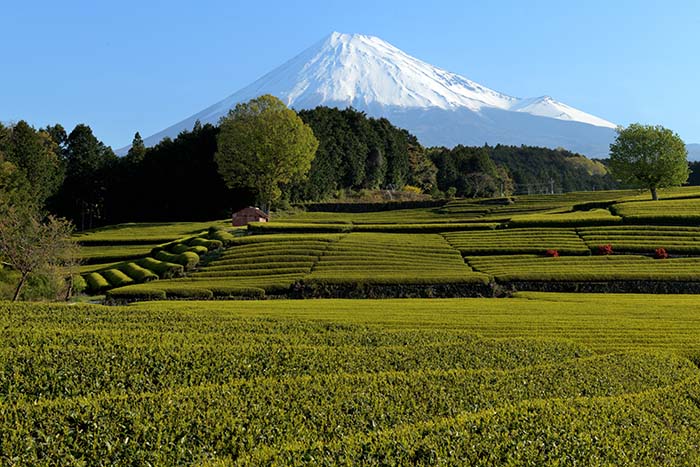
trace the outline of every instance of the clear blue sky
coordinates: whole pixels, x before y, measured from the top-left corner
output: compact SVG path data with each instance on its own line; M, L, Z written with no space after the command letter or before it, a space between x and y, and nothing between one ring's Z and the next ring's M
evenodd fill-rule
M637 122L665 125L679 133L687 142L700 142L700 2L636 0L542 1L537 0L451 1L239 1L53 1L14 2L0 10L0 121L26 120L37 127L60 121L69 131L77 123L88 123L103 142L116 148L129 144L136 130L146 137L237 91L333 31L373 34L425 61L467 77L493 89L522 98L547 94L568 104L622 125Z

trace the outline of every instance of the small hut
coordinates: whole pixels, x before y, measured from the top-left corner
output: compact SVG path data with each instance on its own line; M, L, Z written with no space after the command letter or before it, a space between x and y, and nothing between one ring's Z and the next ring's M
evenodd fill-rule
M269 222L269 215L264 212L258 208L249 206L234 213L232 217L232 226L245 226L251 222Z

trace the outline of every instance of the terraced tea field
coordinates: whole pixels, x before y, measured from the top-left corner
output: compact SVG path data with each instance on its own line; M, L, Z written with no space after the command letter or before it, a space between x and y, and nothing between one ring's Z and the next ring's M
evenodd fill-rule
M695 187L663 190L661 202L647 201L645 194L629 190L553 195L533 195L501 200L458 199L436 207L362 212L330 212L294 210L273 215L272 223L253 223L246 229L227 229L226 222L157 224L126 224L81 235L78 240L84 245L84 261L81 271L91 293L108 293L114 301L168 298L218 298L279 296L296 297L372 297L491 296L514 290L592 290L586 284L596 282L595 291L642 291L684 293L700 291L700 276L696 256L700 257L700 227L692 215L700 198L700 191ZM613 254L611 258L594 257L600 251ZM671 256L667 260L651 261L654 255ZM650 217L640 225L639 212ZM330 205L329 209L348 207Z
M34 465L396 465L696 465L700 460L700 317L695 296L586 295L526 293L507 299L359 300L296 300L213 302L152 302L124 307L81 305L0 303L0 465Z

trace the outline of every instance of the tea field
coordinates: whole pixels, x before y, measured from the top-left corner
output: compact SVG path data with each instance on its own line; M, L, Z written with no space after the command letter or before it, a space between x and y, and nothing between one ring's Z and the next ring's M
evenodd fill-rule
M430 203L434 206L408 208L400 203L364 206L320 204L274 213L272 223L252 223L246 228L231 228L225 219L208 223L124 224L84 233L76 237L83 247L82 277L88 294L108 294L109 301L121 303L135 300L290 297L297 298L351 298L503 296L518 290L681 293L700 293L700 224L694 216L700 199L698 187L663 189L660 201L650 201L647 194L630 190L522 196L506 199L461 199Z
M82 304L0 304L0 465L188 465L211 466L317 465L457 465L620 466L697 465L700 460L700 319L696 296L518 293L512 298L341 300L157 301L112 307Z

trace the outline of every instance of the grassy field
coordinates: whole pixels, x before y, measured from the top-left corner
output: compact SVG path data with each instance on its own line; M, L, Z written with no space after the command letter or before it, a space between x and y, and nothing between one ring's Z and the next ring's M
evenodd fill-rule
M4 465L388 465L696 465L700 460L700 317L695 296L586 295L522 293L511 299L238 301L232 302L152 302L124 307L81 305L0 303L0 463Z

